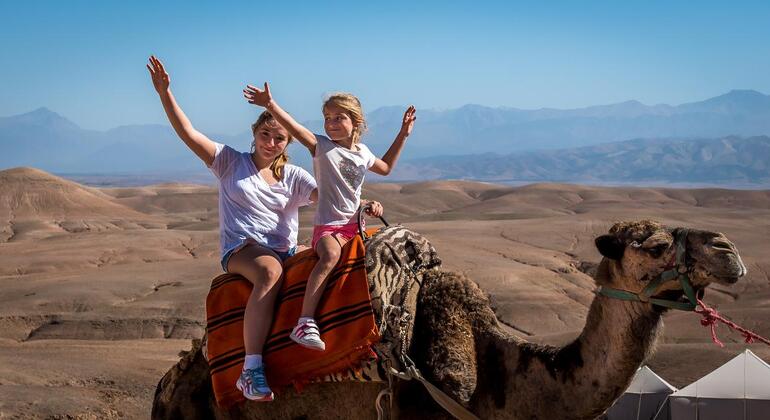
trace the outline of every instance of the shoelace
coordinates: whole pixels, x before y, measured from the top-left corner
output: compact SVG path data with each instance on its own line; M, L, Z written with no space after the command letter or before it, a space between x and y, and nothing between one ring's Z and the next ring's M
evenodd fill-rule
M261 366L253 369L247 369L246 374L250 381L258 388L268 388L264 372L264 367Z

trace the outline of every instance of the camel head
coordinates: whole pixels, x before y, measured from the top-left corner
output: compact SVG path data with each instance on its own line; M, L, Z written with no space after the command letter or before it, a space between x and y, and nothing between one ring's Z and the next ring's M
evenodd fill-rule
M607 234L598 237L595 241L597 248L604 257L599 267L596 278L598 285L637 293L643 290L647 284L660 276L665 271L673 269L688 275L695 291L699 292L713 282L729 285L734 283L747 272L735 246L722 233L684 228L670 228L653 221L644 220L636 222L626 222L616 223ZM655 291L657 296L667 295L671 297L682 290L678 281L665 281ZM677 256L677 248L682 255Z

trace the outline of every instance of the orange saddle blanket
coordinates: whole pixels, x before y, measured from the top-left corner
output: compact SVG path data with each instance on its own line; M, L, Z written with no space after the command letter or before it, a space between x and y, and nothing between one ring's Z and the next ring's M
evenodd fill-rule
M326 344L326 350L322 352L303 348L290 340L289 335L300 315L307 279L317 260L316 254L311 250L304 251L286 260L284 264L284 280L276 304L276 314L263 352L268 382L274 390L293 384L300 384L322 376L346 370L371 357L371 347L379 338L371 304L365 264L365 247L362 239L358 235L343 248L340 261L330 275L316 315L322 338ZM207 351L213 389L218 406L228 407L245 399L235 386L244 362L243 324L244 310L253 285L241 275L223 274L214 279L206 301L207 329Z

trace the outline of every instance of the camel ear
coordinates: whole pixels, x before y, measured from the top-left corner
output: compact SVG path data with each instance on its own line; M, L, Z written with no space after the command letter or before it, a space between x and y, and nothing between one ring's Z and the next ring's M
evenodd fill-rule
M604 257L615 260L620 260L623 255L625 246L615 235L606 234L596 238L595 243L598 250Z

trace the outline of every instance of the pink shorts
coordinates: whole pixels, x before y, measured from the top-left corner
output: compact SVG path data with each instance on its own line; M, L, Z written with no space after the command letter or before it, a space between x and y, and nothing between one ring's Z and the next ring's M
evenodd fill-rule
M312 248L315 249L318 242L323 236L332 236L337 235L346 241L350 240L359 233L359 226L357 222L352 222L344 225L315 225L313 233L312 244Z

